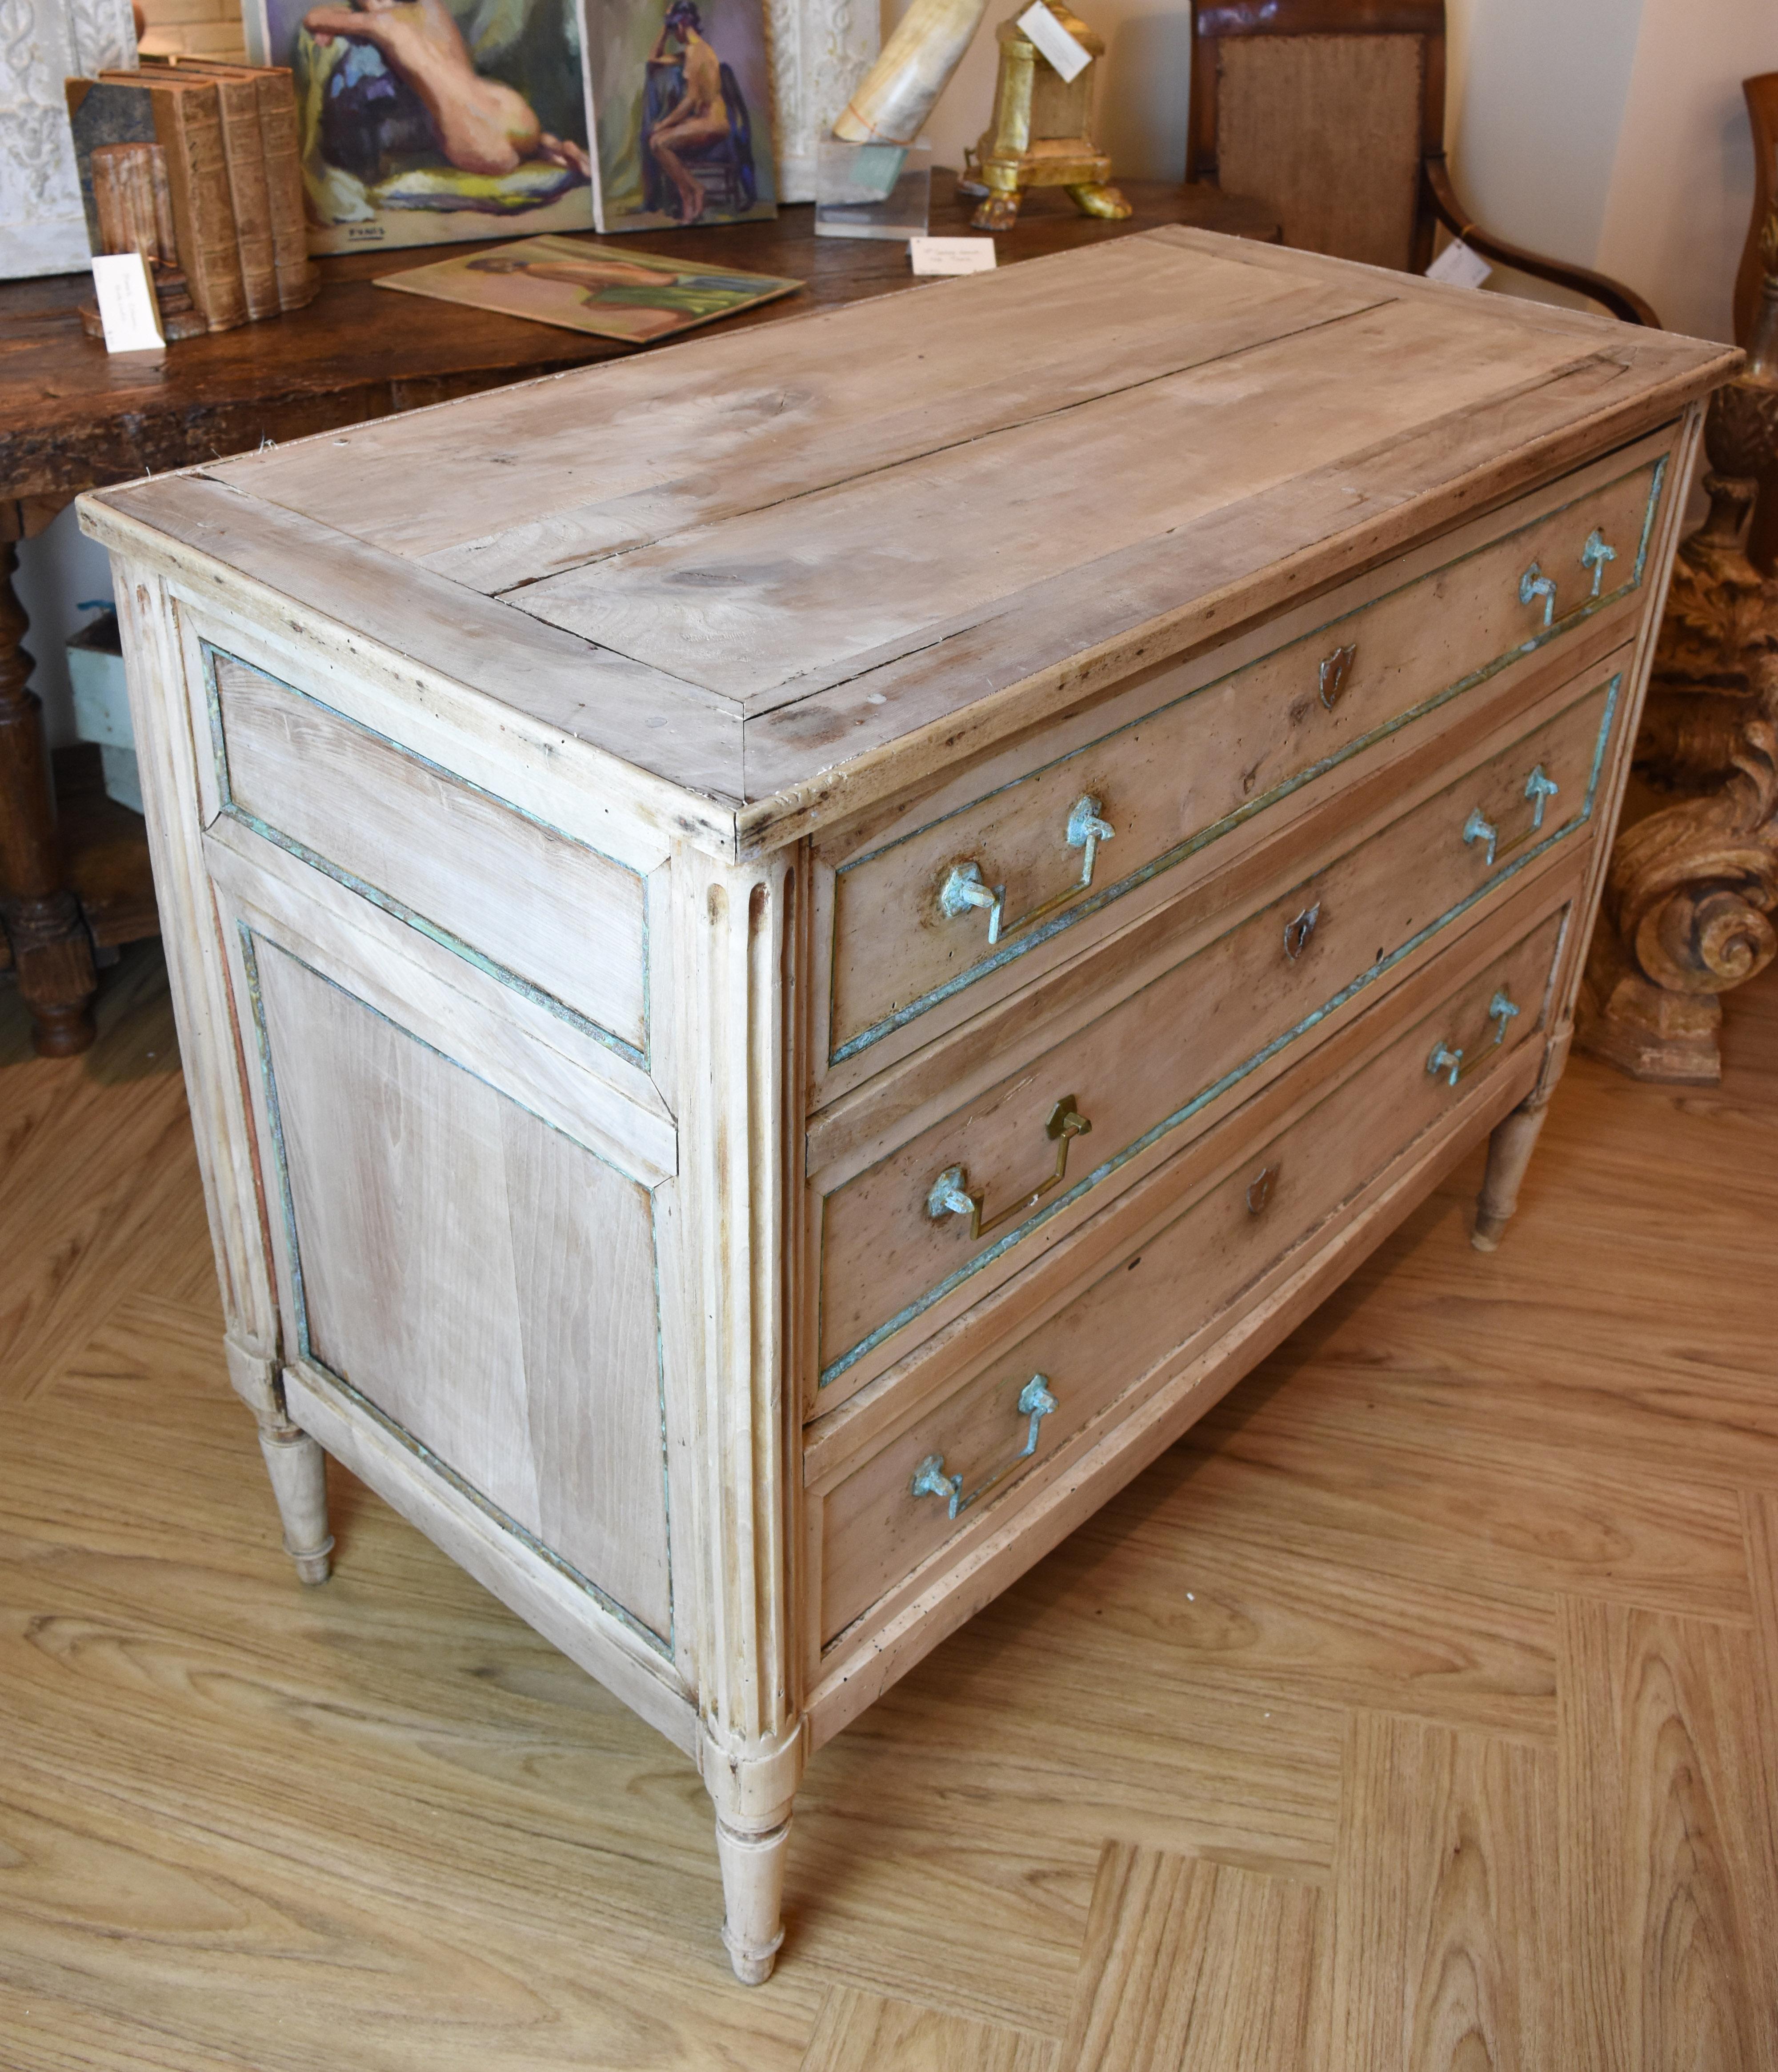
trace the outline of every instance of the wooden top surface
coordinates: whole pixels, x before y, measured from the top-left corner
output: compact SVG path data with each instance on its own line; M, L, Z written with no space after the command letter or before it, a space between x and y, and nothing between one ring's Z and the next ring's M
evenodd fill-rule
M322 285L315 302L297 313L180 343L163 356L111 356L82 333L78 308L94 294L88 273L0 283L0 500L43 500L53 508L86 489L257 449L266 438L281 442L582 364L627 358L634 349L618 342L445 302L420 303L376 286L379 277L434 262L446 253L426 249L355 252L317 261ZM659 248L700 265L796 278L805 284L795 295L725 320L725 332L777 323L786 317L896 291L910 282L905 253L897 244L815 237L812 207L786 207L774 220L672 232ZM1135 214L1127 224L1085 218L1059 191L1029 197L1014 229L996 238L1001 263L1114 240L1141 229L1174 222L1246 237L1276 240L1278 218L1262 204L1201 185L1123 181ZM955 198L951 174L934 174L931 227L935 234L966 234L970 204Z
M1197 647L1667 418L1733 369L1730 349L1272 247L1175 227L753 332L726 333L104 495L101 536L158 532L507 705L737 813L742 847L769 846L1044 717L1118 672Z

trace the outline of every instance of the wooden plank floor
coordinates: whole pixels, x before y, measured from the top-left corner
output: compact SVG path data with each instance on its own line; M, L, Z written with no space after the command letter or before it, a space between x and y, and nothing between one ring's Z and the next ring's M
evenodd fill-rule
M688 2067L780 2072L1778 2072L1778 968L1730 1001L1724 1087L1708 1094L1637 1087L1583 1058L1571 1068L1504 1248L1483 1258L1466 1243L1475 1159L1206 1423L814 1761L798 1807L781 1970L753 1992L728 1976L707 1803L688 1766L344 1475L335 1477L338 1573L324 1591L299 1591L283 1555L249 1420L230 1396L163 976L151 944L111 975L97 1048L79 1061L31 1060L14 996L0 994L0 2054L6 2072L419 2072Z

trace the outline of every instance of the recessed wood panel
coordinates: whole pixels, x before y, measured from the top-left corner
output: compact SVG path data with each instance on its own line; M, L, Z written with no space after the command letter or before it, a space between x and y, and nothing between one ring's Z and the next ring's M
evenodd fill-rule
M671 1624L654 1238L647 1190L285 952L261 940L254 956L300 1269L300 1318L308 1357L339 1377L464 1482L651 1631L665 1639Z
M425 931L608 1032L634 1054L647 1048L645 885L640 876L240 661L220 654L213 660L228 811Z

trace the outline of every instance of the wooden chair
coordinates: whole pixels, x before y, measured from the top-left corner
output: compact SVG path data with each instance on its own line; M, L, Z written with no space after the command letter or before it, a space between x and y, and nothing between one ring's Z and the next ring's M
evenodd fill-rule
M1442 0L1193 0L1193 56L1186 177L1261 198L1281 214L1287 245L1419 273L1431 261L1435 224L1441 223L1488 260L1578 292L1628 322L1657 326L1653 308L1631 290L1592 271L1525 251L1479 228L1458 200L1444 162L1445 12Z

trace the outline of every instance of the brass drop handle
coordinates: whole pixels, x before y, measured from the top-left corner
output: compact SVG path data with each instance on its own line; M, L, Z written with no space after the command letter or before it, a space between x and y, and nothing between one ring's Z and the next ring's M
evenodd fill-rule
M1445 1075L1447 1085L1455 1089L1465 1071L1465 1053L1461 1048L1454 1048L1441 1039L1435 1046L1427 1059L1427 1071L1431 1075ZM1488 1019L1496 1025L1493 1044L1497 1048L1504 1043L1510 1022L1523 1011L1503 989L1497 989L1488 1007ZM1468 1068L1473 1072L1480 1061L1471 1059Z
M977 908L988 913L988 944L996 947L1004 935L1024 928L1066 906L1092 886L1098 845L1114 838L1115 830L1103 815L1102 800L1093 794L1083 794L1074 802L1062 832L1065 845L1084 851L1080 877L1063 891L1009 923L1005 918L1005 885L988 886L979 860L969 859L951 866L940 887L938 902L941 913L947 919L959 918Z
M1616 550L1606 543L1600 531L1595 528L1590 534L1581 551L1580 558L1583 565L1592 570L1591 598L1597 599L1601 594L1602 582L1606 565L1617 558Z
M963 1475L946 1474L942 1453L926 1455L917 1467L910 1488L914 1498L934 1495L946 1503L949 1519L955 1519L1038 1450L1042 1420L1057 1409L1058 1404L1045 1375L1037 1373L1025 1385L1017 1400L1017 1414L1029 1420L1024 1446L966 1496L963 1491Z
M1553 579L1543 575L1539 564L1534 561L1521 578L1518 595L1521 605L1531 606L1542 598L1543 605L1542 626L1546 631L1552 627L1556 594L1556 584Z
M1501 842L1498 826L1489 820L1480 807L1472 809L1461 831L1461 839L1467 846L1479 841L1485 842L1484 859L1486 865L1492 870L1501 854L1508 853L1531 835L1542 830L1548 800L1559 794L1560 787L1538 763L1528 774L1522 795L1533 806L1530 827L1504 845Z
M1090 1132L1091 1122L1078 1111L1074 1095L1057 1101L1045 1124L1045 1135L1057 1145L1053 1170L1037 1188L990 1219L983 1219L986 1189L970 1190L963 1166L947 1166L933 1182L926 1198L926 1214L935 1222L951 1215L968 1217L971 1240L984 1236L1035 1206L1065 1179L1071 1140Z

